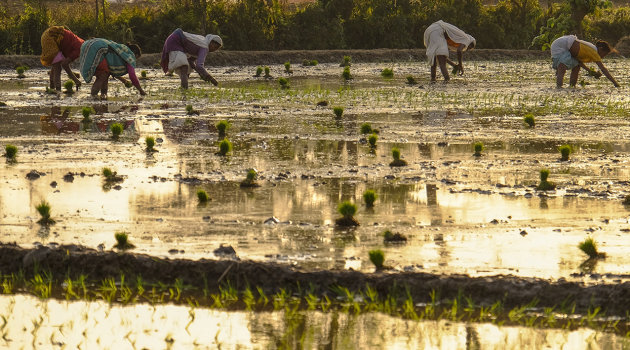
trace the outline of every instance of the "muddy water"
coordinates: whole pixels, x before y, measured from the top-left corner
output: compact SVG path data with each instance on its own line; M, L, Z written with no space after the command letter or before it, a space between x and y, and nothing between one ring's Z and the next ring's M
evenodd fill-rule
M386 253L386 264L400 270L486 275L507 274L553 278L581 279L581 271L603 274L607 281L626 280L630 258L626 250L629 212L620 202L627 193L630 123L623 118L628 107L626 88L615 89L604 80L585 80L589 85L575 89L553 90L553 77L547 62L472 62L465 77L457 77L449 84L427 84L427 68L421 63L357 64L352 67L354 79L344 83L339 66L293 67L289 90L280 89L275 79L252 78L255 67L218 68L213 73L222 84L215 89L194 78L187 94L177 90L177 80L147 69L150 79L141 81L150 95L143 99L113 80L108 101L93 101L85 87L73 96L44 94L45 71L29 70L25 79L14 78L15 72L1 71L0 100L9 105L0 109L0 142L19 147L17 162L0 166L0 226L4 241L15 241L26 246L38 243L76 243L110 250L116 231L127 231L137 251L161 256L208 258L221 243L233 246L241 259L284 262L308 268L346 268L373 271L366 252L378 248ZM336 206L344 199L357 202L359 227L352 230L335 228ZM583 267L586 256L575 246L592 235L608 258ZM216 121L227 120L232 124L227 134L234 147L227 157L218 156ZM46 229L35 223L39 218L34 206L44 199L50 202L57 224ZM541 168L548 168L559 189L546 193L535 190ZM365 121L380 131L377 148L371 150L358 130ZM387 229L409 237L405 245L385 245L380 234ZM258 170L260 188L245 189L238 187L250 167ZM124 176L124 182L108 186L100 174L104 166ZM392 147L397 147L409 165L401 168L390 167ZM373 209L363 205L362 192L374 189L379 197ZM575 149L569 162L561 162L557 147L568 143ZM113 140L108 129L113 122L123 123L125 130L119 140ZM522 115L534 112L538 124L534 130L523 126ZM158 153L145 152L144 137L156 137ZM212 197L208 204L198 205L196 190L203 189ZM82 122L82 106L93 106L92 122ZM607 65L614 72L627 68L624 61L611 60ZM380 78L381 68L394 67L395 79ZM482 157L472 156L474 142L485 143ZM342 118L334 118L331 106L344 106ZM420 85L408 86L404 77L414 74ZM25 177L32 169L44 174L33 181ZM275 77L286 76L279 65L271 67ZM185 105L192 105L200 114L187 115Z
M370 348L397 349L401 348L442 349L479 348L490 349L555 348L588 349L593 348L620 349L628 346L628 340L617 336L583 328L572 331L535 329L520 327L501 327L490 323L472 324L444 321L410 321L375 313L357 315L335 312L326 313L311 311L288 312L280 311L259 313L245 312L233 312L169 305L152 306L145 304L118 306L100 302L69 302L54 300L42 301L32 296L0 296L0 315L3 319L1 345L13 348L139 348L162 349L217 348L240 349L267 348Z

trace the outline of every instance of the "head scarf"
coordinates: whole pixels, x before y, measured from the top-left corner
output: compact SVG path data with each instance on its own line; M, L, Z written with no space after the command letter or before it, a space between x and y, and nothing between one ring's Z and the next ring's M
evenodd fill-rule
M218 43L222 46L222 40L219 36L211 34L206 35L205 37L200 35L188 33L184 31L183 33L185 38L193 43L198 46L204 48L208 48L209 45L211 41L214 41Z

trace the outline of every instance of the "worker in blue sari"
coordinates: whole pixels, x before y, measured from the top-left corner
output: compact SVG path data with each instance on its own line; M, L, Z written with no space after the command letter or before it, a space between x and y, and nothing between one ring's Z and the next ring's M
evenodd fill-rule
M141 95L146 95L145 91L143 90L135 73L136 59L141 56L141 51L138 45L132 44L120 44L106 39L96 38L85 41L81 47L80 58L80 73L87 84L91 81L93 77L97 77L91 89L91 95L96 98L100 91L101 99L106 99L108 88L108 81L110 75L121 81L127 86L133 85L138 90ZM129 73L130 83L123 76Z

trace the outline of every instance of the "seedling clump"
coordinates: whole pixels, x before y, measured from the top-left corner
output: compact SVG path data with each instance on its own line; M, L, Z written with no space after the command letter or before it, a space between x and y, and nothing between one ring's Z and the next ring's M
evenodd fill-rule
M267 66L265 66L264 69L265 74L265 78L271 78L270 72L270 68Z
M404 160L400 159L400 151L398 148L394 147L392 150L392 154L393 160L389 165L392 167L396 167L405 166L407 165L407 162Z
M43 200L36 206L36 209L42 218L37 222L40 224L45 226L54 224L55 220L51 218L51 207L50 205L47 201Z
M105 167L104 169L103 167L102 173L107 183L117 182L121 182L124 180L122 176L117 175L117 172L113 172L110 168Z
M229 128L230 124L229 122L225 120L220 120L215 126L217 129L219 136L220 137L224 137L228 128Z
M362 134L369 134L373 132L373 130L370 123L363 123L360 128L361 135Z
M17 71L18 78L24 78L25 76L26 67L22 66L20 66L16 68L16 73Z
M367 207L371 207L370 208L374 206L374 203L378 196L374 190L366 190L363 194L363 198L365 203Z
M526 124L531 128L534 128L535 126L535 118L533 114L526 114L523 119Z
M280 77L278 80L278 82L280 85L282 89L286 89L290 88L289 84L287 79L283 77Z
M389 230L387 230L383 232L384 242L387 243L403 243L407 242L407 237L399 233L393 233Z
M344 110L344 108L340 106L335 106L337 107L333 107L333 112L337 118L341 118L343 114Z
M124 129L123 125L119 123L113 123L110 128L112 133L112 137L115 139L118 139Z
M572 153L572 147L569 145L563 145L558 148L558 149L561 154L561 161L568 161L570 153Z
M256 182L257 176L257 171L254 169L249 169L246 176L245 180L243 180L240 184L241 187L259 187L260 185Z
M479 157L482 155L481 153L484 148L484 146L482 142L476 142L473 147L474 147L474 156Z
M340 66L345 67L349 67L351 64L351 57L349 56L343 56L343 60Z
M407 84L412 85L418 84L417 83L417 82L413 76L412 75L408 75L406 78L407 80Z
M359 226L359 223L354 217L357 211L357 206L349 201L344 201L339 204L338 208L338 212L343 216L335 221L338 226Z
M262 66L258 66L256 69L256 73L255 73L254 77L260 77L263 71L263 67Z
M375 148L378 137L375 133L372 133L368 138L368 142L371 148Z
M191 105L186 105L186 111L188 115L199 115L200 113L199 111L195 110L193 106Z
M302 62L302 66L314 66L318 65L318 61L316 60L310 60L304 59Z
M554 183L550 182L547 180L550 173L551 172L547 169L541 169L540 172L540 178L541 182L540 183L537 187L537 189L543 191L554 190L556 186Z
M116 232L115 234L115 238L117 242L115 246L115 248L122 250L126 250L130 249L135 248L135 245L131 244L128 239L128 232L124 232L120 231L122 232Z
M605 258L605 253L601 253L597 251L597 247L596 243L592 237L589 237L582 242L578 245L579 249L589 256L589 259L596 259Z
M67 80L63 85L65 90L64 93L68 94L72 94L73 92L74 82L71 80Z
M208 194L203 190L201 189L197 191L197 196L200 203L206 203L209 199L209 198Z
M394 76L393 69L391 68L386 68L381 71L381 76L385 78L392 78Z
M384 259L385 261L384 253L382 250L378 249L374 250L370 250L369 253L369 258L370 260L374 265L377 271L383 269L384 265Z
M147 72L146 70L142 70L141 73L141 78L143 79L147 79Z
M291 65L290 61L288 61L284 63L285 71L287 74L291 74L294 72L291 69Z
M18 150L16 146L9 144L8 143L5 147L5 154L7 161L15 161L16 159L16 155Z
M346 81L352 79L352 76L350 72L350 68L351 67L347 66L343 69L342 76Z
M91 121L90 116L93 112L93 108L88 106L82 108L83 121Z
M224 156L232 149L232 145L230 141L226 138L219 143L219 155Z
M156 152L158 151L154 149L155 143L155 138L151 136L147 136L145 139L146 147L146 151L149 152Z

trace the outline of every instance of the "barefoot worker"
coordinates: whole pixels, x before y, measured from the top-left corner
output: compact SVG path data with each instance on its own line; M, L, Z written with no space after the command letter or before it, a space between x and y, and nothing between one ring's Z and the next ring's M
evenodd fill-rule
M217 35L209 34L205 36L187 33L178 27L167 39L164 44L161 60L161 65L165 73L176 71L179 76L182 88L188 89L188 78L192 68L196 71L204 81L210 81L215 87L218 83L207 71L204 67L205 58L208 52L214 52L223 46L222 39Z
M134 85L142 96L146 94L142 88L135 73L136 59L141 56L141 51L139 46L135 44L128 44L124 45L106 39L98 38L86 40L81 47L80 56L80 71L82 76L86 83L90 82L93 76L97 77L91 89L91 95L95 98L100 91L101 99L106 99L107 95L109 75L110 75L121 81L127 86ZM123 76L128 73L131 83L129 83Z
M473 49L476 44L475 38L453 25L439 20L428 27L424 33L424 43L429 64L431 65L431 81L436 82L436 70L438 63L445 81L449 81L450 77L445 64L447 63L454 67L454 75L458 70L460 75L464 74L462 59L463 52ZM458 65L448 58L449 50L457 52Z
M614 51L606 41L597 41L595 45L589 42L577 39L576 35L565 35L553 41L551 47L552 67L556 72L556 88L562 88L564 76L567 70L571 70L569 85L574 88L576 85L580 68L583 68L597 78L601 77L602 73L612 82L615 87L619 87L618 83L605 67L602 62L602 58ZM600 69L601 73L587 67L584 63L594 62Z
M49 87L61 92L61 69L63 68L71 79L73 80L78 90L81 84L80 80L72 71L69 65L80 56L80 48L84 41L68 29L61 26L52 26L44 31L41 38L42 53L40 57L41 63L46 67L50 66L49 81L50 79Z

